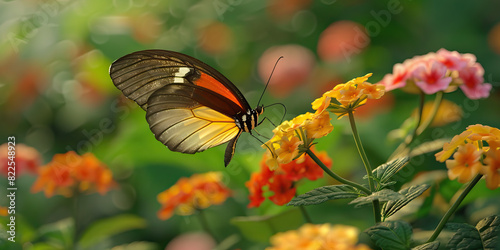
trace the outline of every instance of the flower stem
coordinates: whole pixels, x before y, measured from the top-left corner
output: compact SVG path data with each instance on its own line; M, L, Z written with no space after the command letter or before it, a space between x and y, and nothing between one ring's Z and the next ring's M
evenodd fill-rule
M444 95L443 91L439 91L441 92L437 92L432 109L430 114L428 118L419 126L418 126L416 131L416 135L419 135L423 133L428 127L431 124L435 117L443 99L443 95Z
M219 242L212 230L210 229L209 224L207 220L204 212L202 209L198 209L198 218L202 227L204 231L210 235L216 242Z
M75 187L72 199L73 205L73 209L72 213L73 217L73 224L74 229L73 236L73 242L71 243L73 247L75 247L78 240L79 234L79 228L80 226L79 217L80 193L77 187L76 189Z
M413 133L408 135L404 140L396 149L392 155L390 156L388 162L400 156L408 147L414 140L417 136L421 134L427 129L434 119L436 115L443 98L443 91L437 93L434 102L434 104L429 117L423 122L423 111L425 104L425 94L422 92L420 93L419 104L417 123Z
M427 242L431 242L437 239L438 236L451 216L452 216L466 196L479 181L482 177L482 175L478 174L468 185L454 203L446 213L443 217L434 231L432 235Z
M324 171L334 179L341 183L354 187L364 192L365 194L370 195L372 192L368 189L357 183L353 182L352 182L341 177L334 173L324 165L318 157L309 149L307 149L306 152Z
M425 93L421 92L420 93L418 112L417 123L415 128L411 136L406 138L404 143L406 148L409 144L411 144L414 139L418 134L417 132L422 122L424 106L425 106Z
M374 183L372 169L369 162L366 154L362 145L362 143L357 130L355 121L354 116L352 111L350 111L348 115L355 143L365 168L368 178L369 185L371 193L375 191L375 185ZM378 199L372 201L375 221L377 223L381 221L381 212L380 204Z
M299 206L300 209L305 221L307 222L305 223L312 223L312 221L310 217L308 212L307 211L304 206Z

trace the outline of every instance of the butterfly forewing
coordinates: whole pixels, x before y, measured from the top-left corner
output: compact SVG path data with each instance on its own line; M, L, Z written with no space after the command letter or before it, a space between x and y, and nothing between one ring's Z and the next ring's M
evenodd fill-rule
M224 96L243 109L250 109L249 105L244 97L238 89L225 77L217 71L208 65L192 57L177 52L161 50L146 50L132 53L125 56L115 61L110 68L110 75L116 87L122 91L126 97L135 101L145 110L147 109L147 101L149 97L153 92L162 87L174 83L184 83L197 85L211 90Z

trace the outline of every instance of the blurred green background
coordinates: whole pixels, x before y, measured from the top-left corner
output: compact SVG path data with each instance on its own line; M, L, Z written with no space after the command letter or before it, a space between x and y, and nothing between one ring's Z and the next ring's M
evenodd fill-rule
M272 67L279 56L284 56L262 101L264 105L279 102L287 106L287 119L311 110L310 103L335 84L372 72L371 82L376 83L392 70L393 65L411 57L437 51L441 48L474 54L485 69L485 80L494 86L489 98L475 101L467 99L460 90L444 96L463 108L463 119L444 127L431 129L420 139L424 141L453 136L461 132L469 125L478 123L500 128L499 104L500 1L407 1L265 0L141 1L137 0L87 1L70 1L2 0L0 4L0 116L0 137L5 143L7 136L16 136L16 141L34 147L42 154L44 164L55 154L73 150L79 153L92 152L112 169L119 186L104 196L93 194L82 198L81 209L86 211L82 224L83 229L99 219L122 214L132 214L145 219L146 226L107 239L102 248L138 241L150 242L158 249L163 249L170 240L181 233L200 230L196 218L176 216L163 222L155 216L161 205L156 200L157 194L171 186L181 177L199 172L223 171L225 183L234 190L234 196L223 205L211 207L207 211L210 223L221 239L239 232L228 220L236 216L276 214L291 208L276 206L267 200L259 209L246 209L248 192L244 185L252 172L257 170L264 151L257 140L246 134L240 138L232 163L225 169L223 163L224 145L193 155L171 152L155 139L148 127L144 111L128 100L113 85L108 74L109 65L119 57L135 51L154 48L178 51L196 57L217 69L231 80L245 95L252 107L256 105ZM401 125L418 103L418 96L397 90L388 94L372 108L359 112L358 124L362 139L373 165L383 164L400 141L389 141L387 134ZM36 176L18 176L17 214L26 229L18 234L28 241L44 241L35 234L37 229L70 216L72 207L68 199L56 196L48 199L41 193L32 194L28 191ZM337 121L333 118L334 133L318 141L317 149L326 150L334 162L333 169L339 174L361 182L363 170L345 119ZM362 230L372 225L370 208L354 210L342 200L309 207L314 222L355 225ZM437 164L430 153L426 158L412 163L408 180L420 171L443 170L445 164ZM233 248L262 249L267 243L250 241L243 237ZM300 194L329 181L304 182L299 188ZM277 124L281 118L282 110L276 107L265 114ZM272 128L269 124L259 130L268 135Z

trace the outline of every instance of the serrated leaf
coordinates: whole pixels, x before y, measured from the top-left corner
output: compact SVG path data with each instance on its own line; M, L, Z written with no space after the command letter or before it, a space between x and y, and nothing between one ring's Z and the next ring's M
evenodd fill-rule
M371 204L373 200L378 200L381 202L385 202L393 200L397 200L405 197L399 193L389 189L384 189L382 190L371 194L371 195L363 197L360 197L350 202L349 204L355 204L355 207L364 206L362 205Z
M496 216L490 216L480 221L476 226L481 236L485 249L499 249L500 245L500 217L495 215Z
M369 236L375 244L377 246L382 249L400 250L405 250L410 248L412 230L411 226L407 223L402 221L386 221L388 222L383 222L369 228L365 231Z
M276 215L270 216L257 216L235 217L230 220L231 224L236 225L240 230L243 235L248 239L254 241L265 242L269 242L269 237L270 237L278 232L299 228L298 227L303 224L303 218L301 213L299 209L294 208L281 213Z
M439 241L435 241L427 243L412 248L412 250L435 250L439 249L440 243Z
M462 224L463 226L459 228L450 240L447 245L447 249L483 249L482 244L479 233L472 225Z
M317 204L322 203L329 200L338 199L345 199L356 198L360 196L359 192L354 188L350 186L346 185L332 185L328 186L320 187L305 193L296 197L289 202L286 206L303 206Z
M78 244L84 248L89 247L100 242L105 239L115 235L129 230L141 228L146 228L146 221L142 218L134 215L128 214L124 215L120 215L100 220L91 224L83 234Z
M488 249L490 250L499 249L500 245L500 218L495 215L486 218L482 220L474 227L468 224L454 225L453 226L457 231L448 243L447 247L451 249Z
M420 185L412 186L401 190L397 193L402 194L403 198L395 200L388 201L384 206L382 210L382 214L384 218L387 218L393 215L398 211L405 206L410 202L419 196L431 186L428 184L422 184Z
M409 159L409 157L402 157L381 165L372 171L373 173L373 177L381 183L383 184L387 183L390 179L392 177L408 163Z

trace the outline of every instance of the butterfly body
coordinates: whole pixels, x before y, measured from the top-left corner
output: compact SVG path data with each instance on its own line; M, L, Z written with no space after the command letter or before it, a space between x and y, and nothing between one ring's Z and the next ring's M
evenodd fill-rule
M263 107L259 106L255 109L251 109L247 101L238 89L223 75L208 65L194 58L177 52L161 50L146 50L132 53L117 60L110 66L110 75L116 87L121 90L126 97L135 101L146 111L146 119L155 137L172 151L193 154L224 143L229 142L226 150L224 160L226 167L232 158L237 141L242 132L251 132L258 124L259 115L263 113Z

